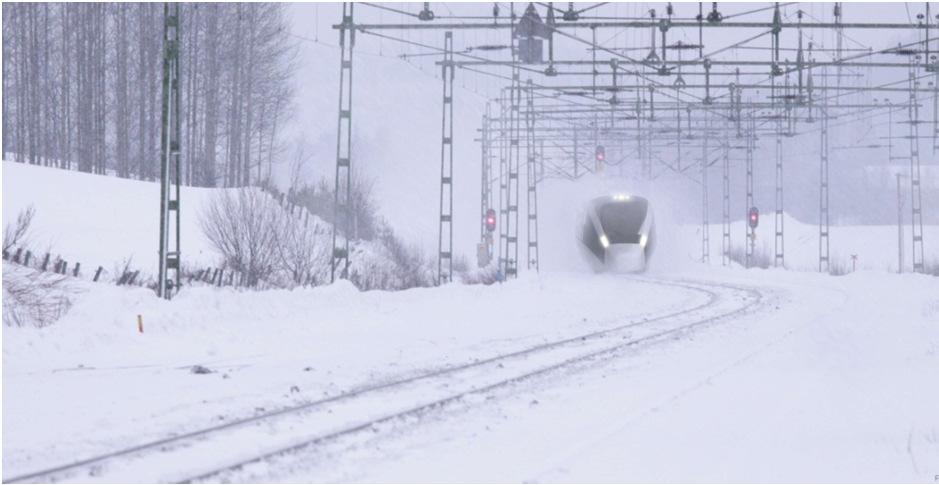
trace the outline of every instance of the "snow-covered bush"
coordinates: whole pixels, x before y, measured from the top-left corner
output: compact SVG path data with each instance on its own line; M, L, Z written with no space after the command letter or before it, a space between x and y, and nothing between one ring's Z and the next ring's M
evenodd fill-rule
M223 257L227 267L236 272L244 275L246 286L256 286L258 282L271 276L277 268L280 256L279 246L285 225L285 213L272 197L256 188L219 190L208 203L201 214L199 223L206 237Z
M847 274L851 271L847 263L844 259L840 257L836 254L830 256L829 263L829 274L833 276L842 276Z
M404 247L399 241L393 251L381 241L355 241L351 247L349 280L357 287L363 291L374 290L401 290L416 287L432 286L434 282L433 278L434 272L424 255L415 249L403 249L403 253L393 254Z
M379 240L387 251L389 256L396 267L400 289L433 286L433 272L427 257L416 245L408 245L401 240L387 224L383 223L379 235Z
M331 228L318 218L314 217L302 220L286 217L277 247L278 261L278 267L288 286L318 285L326 282L326 271L330 264L331 238Z
M58 274L44 272L16 265L4 263L2 280L3 294L2 317L5 326L27 326L44 327L53 323L71 307L71 301L69 297L71 292L66 277Z
M773 265L773 257L764 249L756 247L750 259L750 268L759 268L766 269ZM729 252L729 256L731 260L743 266L746 266L746 248L742 246L737 246L731 245Z
M352 239L372 240L379 236L383 224L378 214L378 208L373 196L373 181L362 177L356 177L352 181L349 203L350 216L352 221L351 234ZM334 182L323 178L316 186L304 185L288 192L288 199L292 202L305 208L328 223L333 224L335 199Z
M933 260L926 261L924 267L924 272L930 275L939 277L939 259L931 259Z
M491 264L482 268L470 268L458 274L462 283L467 284L478 284L489 285L498 282L500 279L499 269L496 264Z

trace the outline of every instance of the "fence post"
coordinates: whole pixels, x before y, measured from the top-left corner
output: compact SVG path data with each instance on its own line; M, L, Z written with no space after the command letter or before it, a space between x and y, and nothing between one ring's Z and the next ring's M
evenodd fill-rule
M75 266L73 270L73 277L77 277L79 276L80 268L80 262L76 262Z
M18 263L20 263L20 259L22 254L22 248L18 248L13 257L13 262Z
M103 270L103 266L99 266L95 273L93 280L95 282L97 282Z
M24 265L28 266L31 258L31 251L27 250L25 254L24 261Z
M218 271L219 272L219 276L217 286L220 287L223 285L224 271L225 270L220 268Z
M46 271L50 258L50 253L47 252L43 261L41 268L42 271Z

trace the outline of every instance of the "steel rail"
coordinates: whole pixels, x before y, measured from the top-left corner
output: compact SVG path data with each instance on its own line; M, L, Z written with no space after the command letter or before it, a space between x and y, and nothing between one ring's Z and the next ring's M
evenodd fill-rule
M57 482L63 475L74 476L76 472L100 466L116 459L152 451L159 451L169 446L180 445L192 440L206 437L220 432L306 411L363 395L402 386L424 380L442 376L552 349L573 343L602 337L638 326L670 319L709 307L717 303L718 294L707 289L680 282L648 281L662 285L682 288L703 293L708 297L706 302L693 307L649 318L638 317L625 324L537 345L461 364L443 367L432 371L373 385L365 385L335 396L311 401L248 417L175 435L96 455L69 463L4 478L3 483L28 482ZM734 288L741 291L750 291L744 288Z

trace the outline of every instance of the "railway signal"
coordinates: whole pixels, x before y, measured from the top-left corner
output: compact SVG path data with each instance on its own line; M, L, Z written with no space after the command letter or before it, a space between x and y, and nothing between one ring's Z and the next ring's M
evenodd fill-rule
M494 231L496 227L496 214L494 209L488 209L486 212L485 218L484 220L486 231L490 233Z
M596 148L595 153L595 157L597 162L601 162L605 161L605 147L602 145L598 145Z
M748 216L749 227L753 229L757 228L759 221L759 211L757 207L751 207L749 211Z

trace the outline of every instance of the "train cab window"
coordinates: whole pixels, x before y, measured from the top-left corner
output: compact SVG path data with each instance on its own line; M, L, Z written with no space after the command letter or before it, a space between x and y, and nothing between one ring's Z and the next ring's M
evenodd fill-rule
M601 225L611 244L639 244L639 232L646 217L647 211L647 201L639 198L624 202L609 202L599 207L597 212Z

